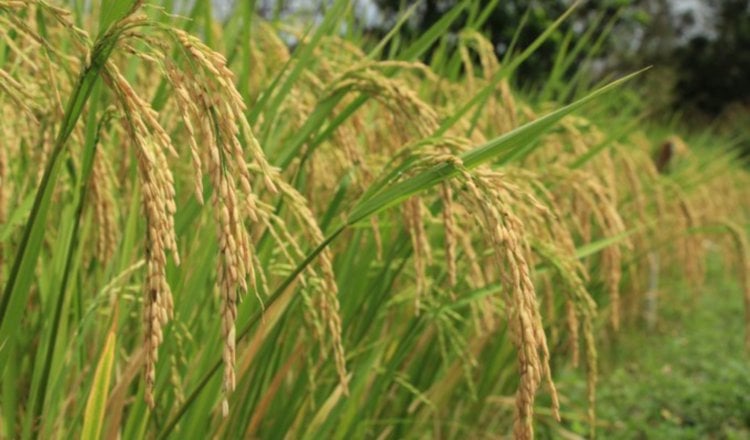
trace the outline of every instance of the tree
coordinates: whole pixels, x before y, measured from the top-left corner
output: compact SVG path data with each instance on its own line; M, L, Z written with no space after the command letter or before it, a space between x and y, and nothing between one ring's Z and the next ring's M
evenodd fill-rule
M647 65L655 67L640 85L650 105L662 110L671 108L713 118L729 107L736 108L738 103L750 107L750 0L710 0L706 3L695 3L699 10L714 17L713 23L698 23L695 9L686 9L675 0L590 0L582 3L568 20L521 66L515 79L518 86L532 88L546 80L565 35L570 32L577 37L591 26L599 26L616 16L617 20L598 55L599 74L631 72ZM492 41L499 56L503 56L526 14L526 21L518 37L517 47L525 48L571 5L570 0L500 0L490 14L482 30ZM423 0L414 18L403 32L414 37L425 31L455 4L456 0ZM408 4L403 0L375 0L385 16L380 33L384 34L396 15ZM459 31L466 23L458 19L451 31ZM477 2L482 8L490 2L481 0ZM578 57L585 58L588 53L585 49ZM575 62L575 69L581 69L580 64Z
M676 105L712 117L718 116L734 102L750 106L750 0L724 0L713 2L715 21L712 32L695 36L684 46L677 49L677 62L679 77L676 87Z
M602 27L622 11L618 24L618 31L631 30L638 19L637 10L634 6L637 0L601 0L584 2L574 12L527 61L521 65L516 76L517 85L524 87L532 87L546 80L565 36L569 33L578 38L591 26ZM509 48L518 31L516 48L521 50L528 46L571 6L572 1L566 0L529 1L525 0L502 0L497 3L488 16L481 30L493 43L497 54L502 57ZM458 2L454 0L424 0L404 31L408 35L415 36L424 32ZM385 33L397 14L408 4L402 0L376 0L385 18L381 34ZM457 19L450 31L457 32L465 26L465 21ZM610 37L605 39L604 46L600 49L605 50L615 42L615 38ZM476 2L482 11L491 1L481 0ZM584 50L578 56L581 60L588 55L588 51Z

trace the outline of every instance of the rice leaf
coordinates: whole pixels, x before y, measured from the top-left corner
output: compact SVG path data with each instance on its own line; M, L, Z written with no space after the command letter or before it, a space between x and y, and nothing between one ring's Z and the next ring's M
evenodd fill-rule
M116 319L107 335L105 343L95 371L91 389L87 401L84 414L82 432L80 437L84 440L93 440L101 438L102 429L104 424L105 416L105 409L109 394L110 383L115 356L116 338Z

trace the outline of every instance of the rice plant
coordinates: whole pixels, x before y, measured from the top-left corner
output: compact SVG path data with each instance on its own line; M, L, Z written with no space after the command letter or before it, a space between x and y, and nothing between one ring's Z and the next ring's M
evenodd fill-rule
M721 137L685 139L660 127L638 126L640 108L629 103L627 83L641 71L587 90L583 81L550 84L544 100L520 96L509 84L514 71L567 18L564 14L529 47L501 61L479 29L486 13L478 2L460 2L426 33L411 41L398 34L409 10L382 41L370 42L353 31L350 3L339 0L330 4L319 24L307 30L254 17L252 3L238 2L229 20L219 27L207 2L198 1L183 17L143 0L53 3L42 0L0 0L0 278L4 287L0 301L0 429L3 437L166 438L472 438L509 435L521 439L555 432L556 421L584 412L594 436L596 419L597 344L600 336L643 318L658 319L658 301L668 301L669 289L659 290L659 277L686 277L699 293L707 254L719 250L733 276L742 278L750 323L749 174L727 146L705 147ZM555 367L569 362L587 370L587 402L567 402L555 389ZM442 45L426 65L423 57L455 20L469 16L454 46Z

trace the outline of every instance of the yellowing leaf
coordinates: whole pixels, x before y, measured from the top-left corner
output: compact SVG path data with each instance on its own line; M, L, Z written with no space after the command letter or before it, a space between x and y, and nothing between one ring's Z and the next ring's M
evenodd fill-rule
M104 422L104 414L109 391L111 373L114 361L115 344L115 330L114 323L109 332L100 358L97 367L89 396L87 401L84 415L82 435L82 440L92 440L99 439Z

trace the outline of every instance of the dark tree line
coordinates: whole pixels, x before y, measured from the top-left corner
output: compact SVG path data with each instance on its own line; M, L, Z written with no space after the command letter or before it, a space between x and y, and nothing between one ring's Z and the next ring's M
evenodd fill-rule
M750 106L750 0L707 0L700 3L698 12L706 18L697 16L696 11L686 11L678 7L681 0L591 0L583 3L548 41L520 69L516 79L521 87L531 87L546 79L564 35L569 32L580 37L588 26L600 25L617 16L616 24L606 38L599 59L605 70L616 71L633 70L646 65L655 65L653 76L659 75L658 85L652 88L661 95L655 102L707 118L717 117L730 106ZM484 24L483 31L492 41L499 55L506 50L526 13L526 23L519 36L518 46L522 48L528 45L570 6L569 0L500 0ZM415 17L407 25L403 32L409 35L417 35L425 31L455 4L455 0L422 0ZM382 32L386 32L395 17L409 2L402 0L376 0L383 13ZM465 24L458 20L452 30L458 30ZM586 51L578 56L586 57Z
M678 78L676 88L678 98L680 102L701 110L710 115L718 115L730 104L750 105L750 0L714 0L713 5L716 12L715 36L703 35L696 36L683 46L677 48L676 53Z

